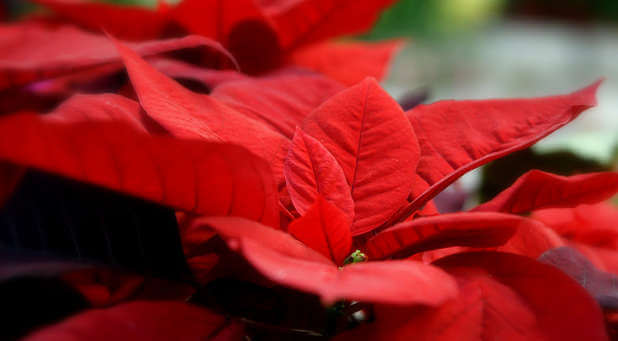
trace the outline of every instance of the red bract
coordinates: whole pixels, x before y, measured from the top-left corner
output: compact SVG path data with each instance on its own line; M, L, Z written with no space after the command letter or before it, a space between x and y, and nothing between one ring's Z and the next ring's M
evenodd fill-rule
M290 61L301 60L300 65L322 72L332 72L335 76L341 72L319 62L325 58L310 52L296 51L301 47L337 36L360 33L370 28L380 12L393 3L393 0L373 0L360 3L356 1L310 0L263 1L247 0L228 1L218 0L183 0L176 6L165 5L162 1L155 10L128 6L117 6L84 0L35 0L50 9L60 17L88 29L99 32L103 30L120 39L135 40L156 39L183 31L214 39L230 50L241 64L243 72L259 73L287 63L290 56L294 54ZM370 60L375 64L369 68L364 61L346 65L348 72L345 77L334 77L343 81L357 81L366 76L382 77L392 54L397 50L397 45L379 45L375 50L369 45L357 45L353 53L343 52L348 60ZM342 60L341 52L333 52L333 61Z

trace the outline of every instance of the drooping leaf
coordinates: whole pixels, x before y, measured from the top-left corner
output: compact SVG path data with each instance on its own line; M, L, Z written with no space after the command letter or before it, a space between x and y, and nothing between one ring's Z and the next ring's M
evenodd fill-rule
M399 105L372 79L367 79L359 84L341 92L330 99L308 116L304 123L303 130L321 142L331 153L340 164L348 181L355 204L355 214L352 229L353 235L359 235L372 230L394 214L398 209L404 205L415 181L414 177L416 166L420 153L414 132L408 123Z
M521 227L533 223L527 219L512 215L486 212L488 213L459 213L445 214L432 217L419 218L398 224L379 233L367 241L365 246L370 259L391 257L402 258L423 251L454 246L487 247L502 245Z
M394 221L404 219L466 172L512 152L526 148L576 118L580 113L596 104L595 93L601 82L597 82L587 87L567 95L528 99L486 100L470 101L442 101L427 105L420 105L406 113L417 135L422 152L417 171L419 182L426 183L414 189L413 200L406 208L400 212Z
M282 46L284 50L291 50L296 47L338 36L359 33L369 29L377 18L380 12L392 4L394 0L374 0L361 2L346 0L335 1L331 0L288 0L286 1L268 1L261 4L265 14L272 20Z
M363 339L396 341L401 340L463 340L467 341L488 340L607 340L602 314L597 304L582 287L559 270L526 257L502 253L486 252L453 255L439 260L435 264L457 278L460 291L459 296L438 307L397 308L385 306L375 306L375 322L340 336L337 340L352 340Z
M301 215L305 214L318 198L322 197L336 206L352 221L354 214L354 204L349 186L341 168L335 159L325 147L317 140L305 133L301 129L297 129L284 165L284 174L288 191L295 208Z
M149 302L144 301L128 303L105 309L91 310L75 316L60 323L37 331L24 339L28 341L57 340L77 341L86 339L94 341L103 340L138 340L207 339L215 336L225 325L225 318L209 311L186 303L169 301Z
M347 266L340 270L337 266L318 253L308 248L286 233L264 227L259 224L242 219L241 218L204 218L203 222L225 237L230 247L237 250L263 275L275 282L286 286L318 295L327 303L333 303L340 299L354 300L402 305L422 304L433 305L439 304L455 296L457 292L454 281L446 274L434 267L413 261L399 261L358 263Z
M288 228L288 232L294 236L306 245L327 257L337 264L342 265L345 259L351 253L352 239L350 225L351 219L336 206L326 200L320 195L315 198L315 202L302 217L292 222Z
M79 70L121 61L118 53L111 42L104 36L82 31L70 26L62 26L55 28L48 28L40 24L26 22L0 26L0 89L4 89L14 86L20 86L34 81L72 73ZM236 63L233 57L218 43L205 37L195 36L187 36L182 38L163 40L156 40L129 44L139 55L150 56L179 50L201 48L208 52L215 51L217 55L217 59L222 58L232 65Z
M103 31L121 39L134 40L146 40L159 38L170 24L165 7L161 6L154 10L138 6L121 6L88 0L31 0L34 2L42 5L46 7L62 18L79 25L92 31L102 33Z
M260 121L288 138L292 138L297 126L301 125L305 117L325 101L343 89L339 83L328 78L315 74L286 74L267 76L257 79L249 79L245 81L229 82L215 88L211 96L253 119Z
M196 94L188 90L156 70L142 59L134 51L117 42L117 47L123 58L133 85L140 100L142 106L150 117L173 135L181 138L196 139L204 141L233 143L242 146L268 162L278 180L282 178L282 166L288 144L288 140L283 136L273 131L262 123L249 118L243 115L212 97Z
M204 214L224 215L231 214L248 217L276 226L278 221L278 209L276 205L276 193L268 165L242 148L224 144L198 141L180 140L165 136L152 136L131 127L126 123L132 119L128 117L121 121L106 122L96 119L94 112L84 115L82 121L72 122L63 116L61 107L58 112L43 116L27 114L10 115L0 118L0 159L7 162L39 169L153 201L182 210ZM123 111L114 108L120 101L106 107L117 115L121 115Z
M515 183L491 200L476 207L471 211L486 211L503 212L519 214L545 208L572 207L582 204L590 204L606 200L618 192L618 172L589 173L567 177L552 174L536 170L532 170L520 177Z
M396 54L401 48L404 42L398 41L387 41L389 42L369 43L352 42L340 43L335 43L327 42L308 46L292 53L290 59L292 63L324 74L346 85L353 85L361 81L366 77L373 77L380 81L385 78L389 69L389 65Z
M561 270L572 278L585 288L597 301L603 308L618 309L618 288L615 286L618 281L618 276L613 274L607 273L598 269L576 249L569 247L561 247L544 252L538 259L539 261L556 267Z

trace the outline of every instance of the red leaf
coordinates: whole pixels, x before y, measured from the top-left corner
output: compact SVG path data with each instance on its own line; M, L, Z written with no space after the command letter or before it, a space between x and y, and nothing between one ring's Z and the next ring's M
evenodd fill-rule
M503 245L496 248L494 250L527 256L536 259L544 252L551 249L565 245L564 241L552 230L540 223L532 223L520 226L512 237Z
M547 340L607 340L602 314L597 304L584 289L559 270L526 257L494 252L480 252L478 253L458 254L441 259L435 263L458 279L460 295L437 308L396 308L384 306L376 306L376 322L342 335L338 340L354 340L363 339L396 341L401 340Z
M145 40L157 38L163 33L169 22L166 10L163 6L159 6L156 11L151 10L140 6L121 6L88 0L33 0L34 2L45 6L61 17L69 20L85 28L98 32L104 31L117 37L122 39L133 40Z
M120 63L120 58L112 43L103 36L84 32L69 26L63 26L53 29L34 23L26 23L0 26L0 90L13 86L20 86L33 81L54 77L84 69L111 63ZM183 38L143 42L130 45L142 56L148 56L190 48L204 47L214 51L226 58L235 66L235 59L216 42L206 38L197 36L188 36Z
M262 4L265 13L273 22L278 34L281 45L285 50L290 50L296 47L338 36L365 32L372 27L380 12L392 4L395 0L372 0L368 1L336 0L288 0L286 1L272 1Z
M341 43L333 43L329 42L312 45L294 52L290 58L291 62L297 65L322 73L347 85L352 85L361 81L366 77L374 77L380 81L386 76L389 69L390 62L403 45L403 41L386 41L388 42L371 43L351 42Z
M77 102L82 100L81 111L64 110L64 106L54 113L45 116L28 114L0 117L0 159L12 163L36 168L150 200L182 210L205 214L222 215L233 214L259 220L274 226L278 226L278 211L275 187L267 164L243 149L235 146L197 141L183 141L164 136L151 136L134 128L140 124L136 118L139 112L131 111L137 107L128 107L120 101L110 101L118 96L111 95L104 98L110 102L106 107L100 102L86 100L94 96L77 97L73 104L74 109L81 107ZM81 122L71 115L83 113ZM94 103L93 111L83 110ZM109 118L101 116L106 112ZM96 106L101 106L101 112Z
M451 213L432 217L420 218L401 223L385 230L368 240L365 246L370 259L392 257L403 258L415 253L440 248L455 246L490 247L504 244L520 227L534 223L533 221L513 215L494 213Z
M209 68L205 68L184 62L165 58L158 58L149 60L149 63L158 70L170 77L174 78L187 79L193 80L201 83L201 84L209 89L214 88L224 83L249 79L247 76L239 72L231 70L216 70Z
M207 310L181 302L164 301L144 302L127 303L106 309L91 310L70 318L58 324L47 327L32 334L24 339L28 341L59 340L75 341L80 340L100 341L115 340L189 340L206 339L217 334L221 327L225 326L225 317L213 313Z
M417 135L422 152L417 171L420 185L424 180L425 184L414 189L414 200L394 220L403 220L466 172L508 154L528 147L576 118L580 113L596 104L595 95L600 81L569 95L529 99L488 100L466 101L442 101L428 105L420 105L406 113Z
M261 123L248 118L222 103L211 97L193 93L159 72L149 65L134 52L118 42L117 47L123 58L133 85L143 107L150 117L157 122L173 135L182 138L197 139L205 141L233 143L242 146L268 162L278 179L282 178L282 166L288 142L285 137L272 131Z
M321 143L312 137L297 129L284 165L284 174L288 191L295 208L302 216L316 201L318 197L322 197L338 207L348 218L351 223L354 216L354 205L349 186L341 168L335 159Z
M613 250L618 250L618 208L606 202L594 205L581 205L574 208L560 208L539 210L532 213L531 217L540 221L568 240L583 243L590 246L601 247Z
M236 218L205 218L204 222L227 238L229 245L241 252L255 268L272 281L300 290L320 295L325 303L331 304L340 299L357 300L372 302L379 302L399 305L420 304L437 305L457 294L456 285L450 277L435 267L412 261L401 261L358 263L347 266L340 270L335 265L318 253L306 247L285 233L261 226L254 222Z
M328 99L343 89L340 84L328 78L314 74L283 74L254 79L248 79L244 81L230 82L217 87L210 95L249 117L261 122L287 137L292 138L296 129L308 114Z
M618 172L589 173L567 177L544 172L536 170L532 170L520 177L515 183L488 202L478 206L472 211L490 211L514 213L518 214L525 213L538 209L560 207L572 207L582 204L592 204L608 199L618 192Z
M350 229L350 219L342 211L332 204L325 200L322 196L318 195L315 199L315 203L311 206L304 216L292 222L288 228L288 232L294 236L306 245L319 252L330 259L337 264L342 265L345 259L351 252L352 240Z
M303 130L317 139L330 151L341 166L348 181L355 204L355 215L352 232L355 236L370 231L389 217L404 205L414 183L415 168L420 154L415 135L398 104L372 79L367 79L361 83L337 94L326 102L307 117Z

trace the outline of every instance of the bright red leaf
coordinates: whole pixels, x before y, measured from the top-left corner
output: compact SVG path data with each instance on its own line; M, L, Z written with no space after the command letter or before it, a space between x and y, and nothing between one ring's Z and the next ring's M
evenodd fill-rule
M582 287L559 270L526 257L502 253L480 252L449 256L434 263L456 277L459 283L460 295L437 308L398 308L383 306L376 306L376 322L339 336L338 340L354 340L363 339L396 341L401 340L546 340L607 340L602 314L597 304Z
M567 95L528 99L484 100L470 101L442 101L427 105L420 105L406 113L417 135L422 152L417 171L418 184L425 183L424 185L414 188L413 201L396 217L395 221L404 219L466 172L505 155L528 147L576 118L580 113L596 104L595 93L601 82L597 82L587 87Z
M367 79L361 83L339 93L330 99L308 116L304 123L303 130L318 140L330 151L341 166L348 181L355 204L355 214L352 229L353 236L370 231L390 217L404 204L413 186L416 166L420 153L414 132L399 106L377 83L374 79Z
M319 252L323 255L331 259L336 264L342 265L346 257L351 253L352 239L350 228L351 219L338 208L319 195L315 198L315 202L302 217L292 222L288 228L288 232L306 245Z
M93 341L124 340L149 340L149 341L178 339L189 340L207 339L216 335L226 323L225 317L201 308L181 302L160 301L158 302L135 302L119 305L111 308L92 310L77 315L59 323L35 332L23 339L29 341L58 340L76 341L87 340Z
M279 74L257 78L246 79L245 81L227 82L215 88L211 96L251 118L261 122L287 137L292 139L297 126L301 125L306 116L329 98L344 89L342 85L328 78L313 73L301 74L284 73L285 69Z
M301 130L297 129L284 165L284 174L288 192L296 210L302 215L317 201L318 197L322 197L336 206L346 215L351 223L354 216L354 204L349 186L342 169L329 151L318 141Z
M121 61L119 55L111 41L103 36L85 32L69 26L62 26L55 28L48 28L39 24L27 22L23 23L0 26L0 89L23 85L33 81L49 78L75 72L79 70ZM133 43L129 45L139 54L143 56L150 56L184 49L205 48L209 53L214 51L234 66L236 60L218 43L205 37L195 36L187 36L183 38Z
M55 112L44 116L28 114L11 115L0 118L0 159L6 162L36 168L150 200L182 210L203 214L222 215L233 214L259 220L274 226L278 226L278 211L275 188L268 165L242 148L225 144L180 140L165 136L152 136L147 134L144 129L138 130L141 118L136 102L115 100L120 96L106 95L103 101L88 99L99 96L82 96L60 108Z
M511 214L489 213L454 213L416 219L398 224L379 233L367 241L366 246L368 255L371 259L391 257L402 258L423 251L454 246L487 247L502 245L521 227L535 222Z
M291 62L295 65L305 67L324 74L346 85L352 85L361 81L366 77L373 77L381 81L386 76L391 62L396 53L402 48L403 41L390 41L388 42L369 43L351 42L334 43L328 42L308 46L292 53L290 57Z
M596 203L608 199L618 192L618 172L591 173L572 176L568 177L556 175L536 170L532 170L520 177L515 183L488 202L478 206L472 211L484 211L505 212L519 214L545 208L560 207L572 207L582 204Z
M369 0L360 2L349 0L289 0L285 1L275 1L261 2L265 13L273 22L283 49L290 50L296 47L338 36L361 33L369 29L377 19L380 12L392 4L395 0Z
M60 17L67 19L83 27L96 32L100 32L104 31L112 35L123 39L132 40L146 40L159 37L164 34L165 29L170 25L166 7L161 1L157 9L153 10L140 6L122 6L101 2L97 2L89 0L31 0L34 2L43 5L51 10Z
M134 52L118 42L117 46L123 58L133 85L142 106L151 118L157 122L173 135L182 138L196 139L204 141L233 143L242 146L268 162L279 180L282 176L282 168L283 160L287 151L288 140L283 136L273 131L260 122L250 119L224 104L211 97L194 93L186 89L171 79L156 70L142 59Z
M435 267L412 261L397 261L358 263L339 268L320 254L308 248L286 233L261 226L257 223L237 218L203 218L201 222L214 229L226 238L230 247L239 251L255 268L272 281L294 288L319 295L325 303L331 304L340 299L355 300L403 305L421 304L434 305L441 303L457 294L456 285L450 277Z

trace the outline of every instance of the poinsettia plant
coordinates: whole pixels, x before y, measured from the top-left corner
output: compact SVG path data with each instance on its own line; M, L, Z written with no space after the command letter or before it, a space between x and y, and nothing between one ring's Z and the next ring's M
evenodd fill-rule
M60 16L3 27L8 45L15 44L20 34L37 39L70 37L77 47L74 54L61 54L57 45L36 46L27 41L7 51L0 66L6 88L27 84L34 88L65 85L76 79L93 79L110 70L126 68L130 84L114 93L74 95L48 114L22 111L0 117L0 203L7 202L29 168L149 201L176 212L178 238L161 239L162 243L180 244L193 278L152 279L148 275L117 272L109 234L103 234L112 268L78 262L55 271L95 308L30 333L26 339L144 339L199 338L223 340L315 338L397 340L500 340L607 340L604 312L608 314L608 297L617 298L600 274L597 286L583 286L574 268L559 249L571 235L548 218L550 210L601 203L618 192L618 172L601 172L566 177L532 170L493 199L467 211L441 215L431 200L466 172L518 150L525 149L594 106L598 82L570 94L526 99L444 101L418 106L406 111L379 85L363 51L371 51L381 71L387 66L392 47L308 45L317 41L367 28L389 1L366 1L350 15L351 1L243 1L244 6L222 1L184 1L174 7L160 5L156 11L66 0L39 0ZM196 65L155 55L199 45L209 48ZM173 78L195 78L209 87L208 93L192 91ZM144 42L139 40L163 38L180 27L196 36ZM89 30L105 29L109 37L64 26L67 19ZM206 69L221 64L238 65L244 73ZM4 243L23 250L16 230ZM583 232L571 238L578 243L593 238ZM337 60L352 60L350 69L342 71ZM323 74L283 66L292 62ZM79 250L77 237L71 246Z

